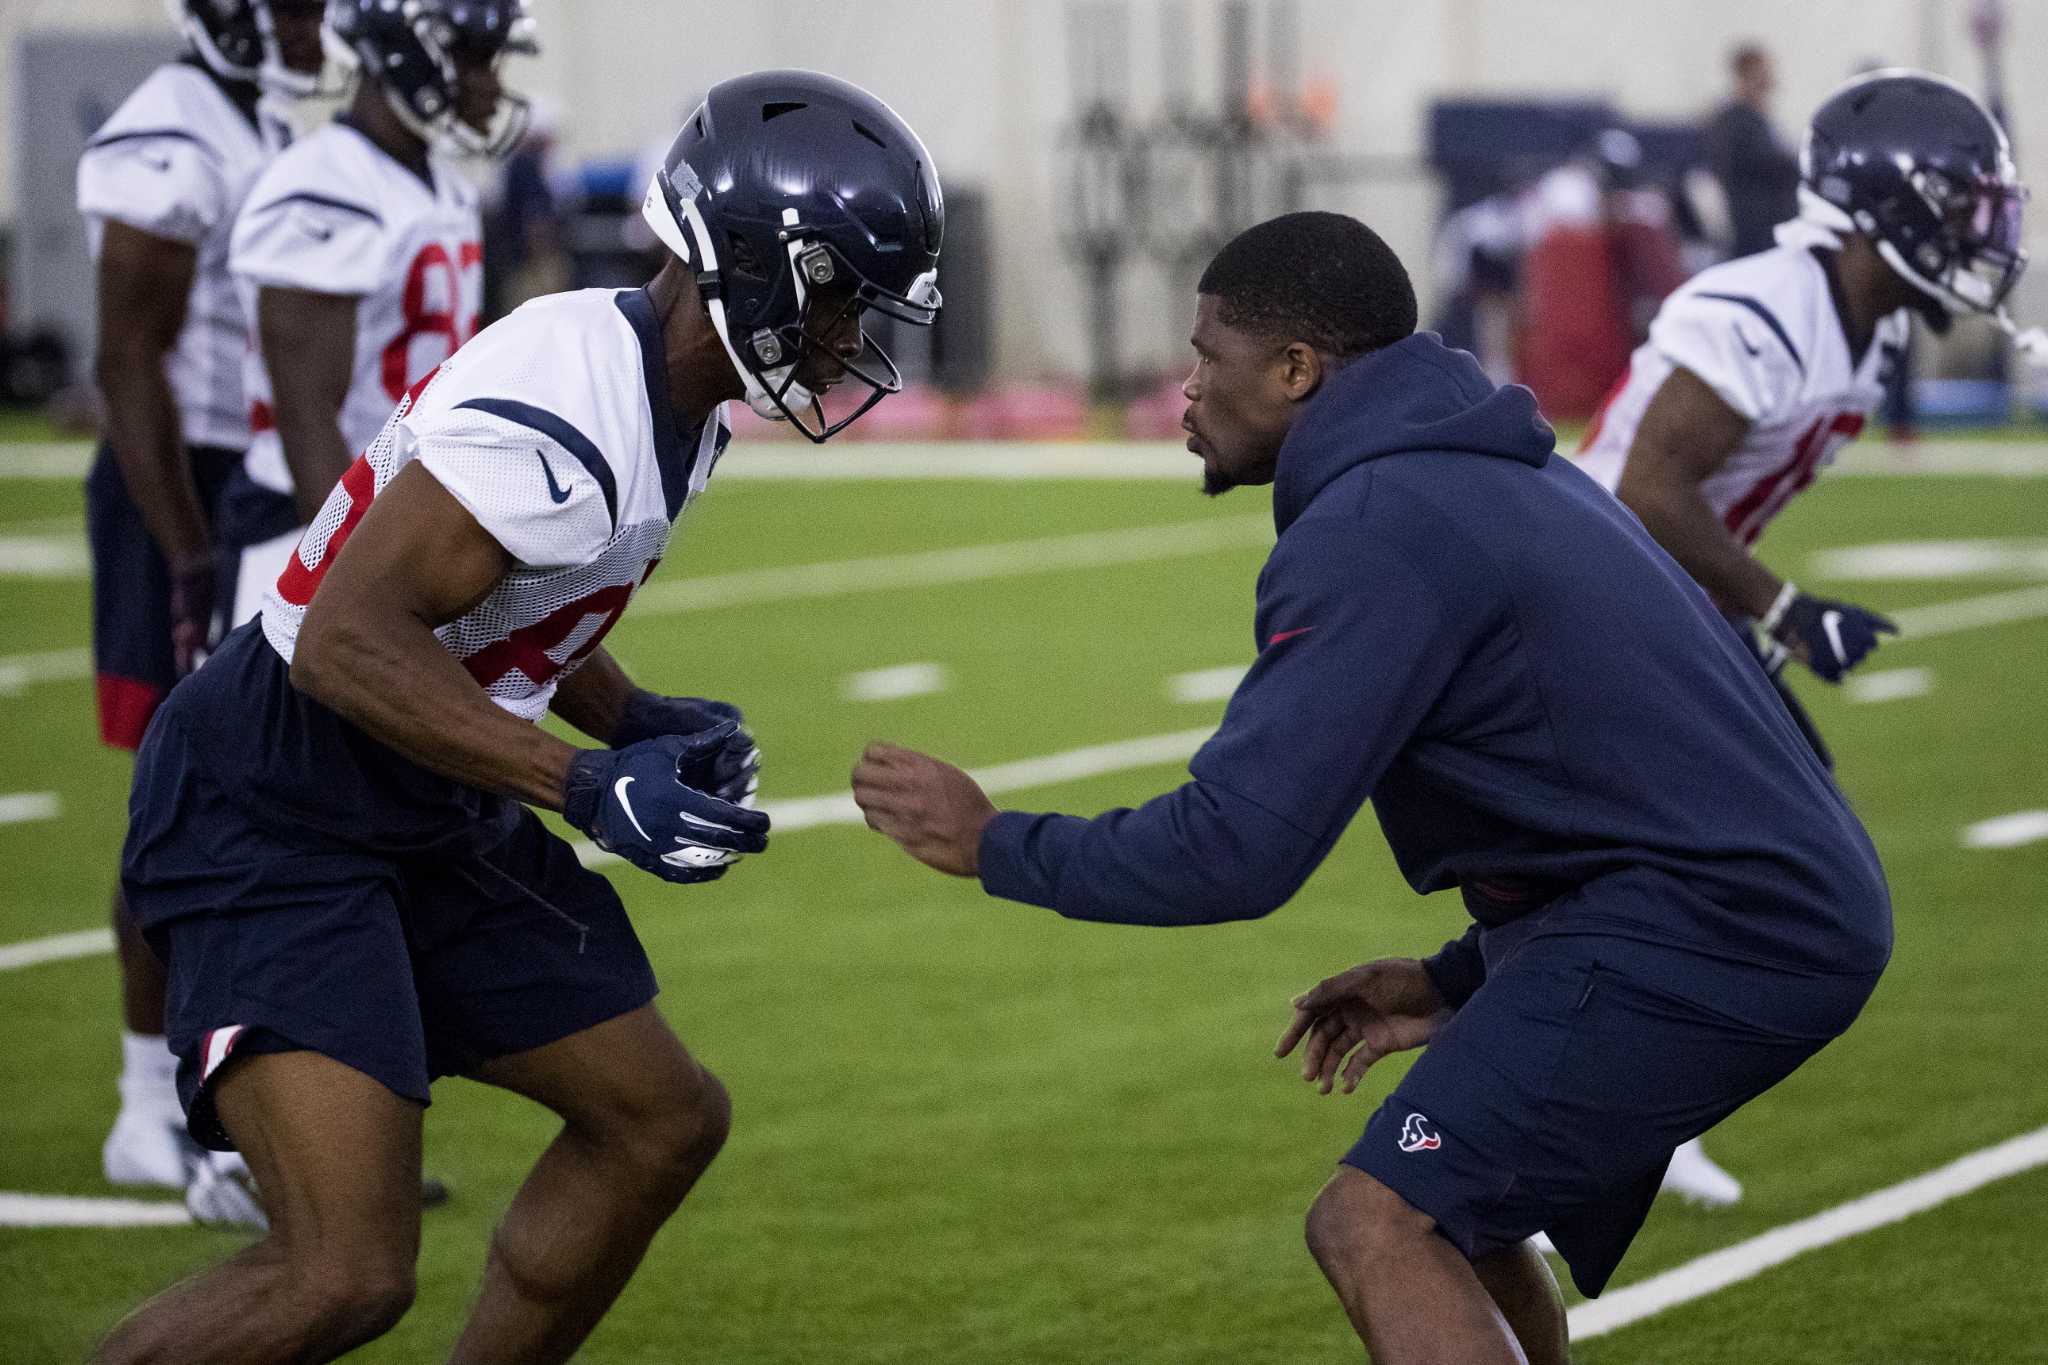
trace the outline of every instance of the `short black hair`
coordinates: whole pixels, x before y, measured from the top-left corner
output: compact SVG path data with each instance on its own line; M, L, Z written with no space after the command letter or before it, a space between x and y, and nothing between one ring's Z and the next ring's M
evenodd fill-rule
M1327 353L1350 359L1411 336L1417 325L1417 304L1411 281L1399 258L1376 233L1355 218L1331 212L1306 211L1286 214L1249 228L1227 243L1203 272L1197 292L1219 299L1221 320L1232 327L1288 341L1301 340Z

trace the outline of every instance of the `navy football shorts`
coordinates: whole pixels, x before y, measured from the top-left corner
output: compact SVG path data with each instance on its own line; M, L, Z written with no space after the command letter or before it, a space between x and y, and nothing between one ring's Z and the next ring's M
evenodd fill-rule
M1878 975L1808 976L1596 931L1534 935L1514 948L1426 1048L1342 1161L1376 1179L1436 1222L1439 1232L1472 1259L1546 1231L1588 1297L1602 1291L1648 1213L1673 1150L1777 1083L1848 1027L1874 988Z
M128 492L111 449L102 444L85 482L86 527L92 566L93 636L97 712L102 742L128 751L137 748L152 716L177 680L172 643L169 572L139 508ZM224 488L243 460L241 452L193 446L189 450L203 510L217 528ZM223 564L216 594L231 600L234 590L231 564Z
M251 819L190 756L183 715L173 706L151 731L139 769L158 790L124 867L124 890L153 947L169 967L165 1033L179 1060L178 1086L194 1139L219 1151L232 1147L213 1107L210 1084L233 1057L290 1050L315 1050L371 1077L398 1095L426 1105L432 1080L559 1040L648 1004L658 991L651 968L615 890L523 806L507 802L468 846L390 858L309 839L301 844Z

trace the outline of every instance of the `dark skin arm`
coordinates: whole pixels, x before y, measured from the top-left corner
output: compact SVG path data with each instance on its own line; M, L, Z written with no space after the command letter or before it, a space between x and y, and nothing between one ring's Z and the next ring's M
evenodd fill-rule
M630 699L637 688L607 649L600 647L589 655L577 670L559 684L551 702L552 712L586 735L602 744L610 744Z
M1783 583L1731 536L1700 493L1701 486L1728 458L1745 437L1751 424L1692 372L1676 368L1654 394L1632 444L1616 495L1640 518L1653 537L1724 610L1762 618L1778 594Z
M258 329L263 361L271 381L276 421L302 524L312 522L333 487L355 458L340 433L339 419L353 373L358 297L266 286L258 294Z
M371 506L324 577L304 617L290 670L294 686L348 719L374 738L427 769L483 790L510 795L535 806L560 811L567 772L577 748L495 705L432 632L481 602L511 566L509 555L425 469L414 463L401 471Z
M152 538L174 573L209 564L210 534L164 366L183 326L196 270L197 248L114 221L106 223L98 267L98 348L95 374L107 402L106 436L130 496L141 511Z

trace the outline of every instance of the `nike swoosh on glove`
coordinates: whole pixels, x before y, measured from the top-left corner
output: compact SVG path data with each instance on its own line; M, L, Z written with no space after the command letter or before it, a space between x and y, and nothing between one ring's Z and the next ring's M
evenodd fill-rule
M564 816L602 848L665 880L687 884L717 880L740 856L765 850L770 823L768 816L687 785L679 775L707 762L711 754L729 742L739 723L730 719L690 737L661 736L622 748L581 752L572 760L564 790Z
M1796 639L1805 645L1807 661L1815 674L1830 683L1836 683L1876 648L1881 634L1897 634L1898 626L1886 617L1851 604L1798 592L1770 631L1777 639L1788 643Z
M622 748L653 738L670 735L693 738L730 720L735 728L724 743L680 775L685 783L720 798L752 809L759 789L760 751L738 707L728 703L692 697L669 697L636 688L628 702L612 737L613 746Z

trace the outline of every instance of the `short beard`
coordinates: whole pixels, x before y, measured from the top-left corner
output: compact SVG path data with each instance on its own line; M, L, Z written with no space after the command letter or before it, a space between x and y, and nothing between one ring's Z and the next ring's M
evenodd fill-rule
M1205 464L1201 491L1206 497L1215 498L1239 486L1237 482L1228 475L1212 466Z

